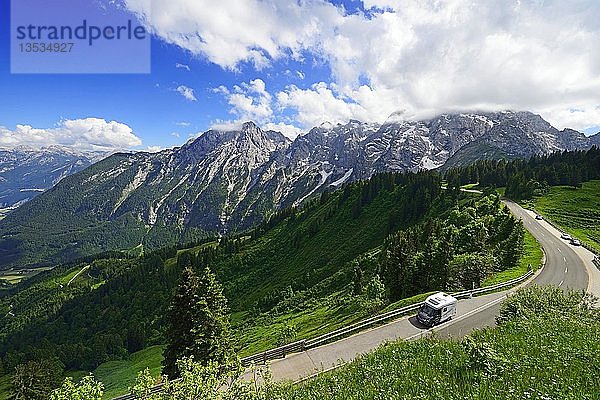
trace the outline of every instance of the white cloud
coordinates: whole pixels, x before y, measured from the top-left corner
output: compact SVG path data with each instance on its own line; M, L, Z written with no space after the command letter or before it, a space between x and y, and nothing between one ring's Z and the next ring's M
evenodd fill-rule
M292 140L299 136L303 131L299 128L293 125L281 122L275 123L269 122L271 123L264 124L262 127L263 130L271 130L276 131L281 133L288 138Z
M288 138L292 140L294 139L302 133L301 129L293 125L282 122L274 123L270 122L262 124L261 128L265 131L271 130L279 132ZM235 120L216 120L211 124L210 129L223 131L240 130L243 124L246 120L239 119ZM198 133L194 135L190 135L190 137L198 137L203 133Z
M175 64L176 68L180 69L184 69L188 71L190 71L190 67L188 65L179 63L177 63Z
M300 2L284 0L221 0L217 2L210 0L174 0L166 1L140 0L124 0L128 8L139 16L151 30L166 41L175 44L196 54L201 54L211 61L228 69L236 69L240 62L249 61L259 69L269 65L270 60L289 55L299 57L302 50L313 43L317 46L316 37L326 30L333 31L334 25L329 22L341 16L339 10L329 3L319 0L312 0Z
M79 150L122 150L141 145L141 139L135 135L130 127L125 124L114 121L107 122L103 119L95 118L86 118L73 120L63 120L55 128L35 128L29 125L19 125L13 130L0 126L0 147L9 148L20 146L26 146L34 148L41 148L55 145L66 146Z
M290 123L279 120L275 121L274 113L273 106L281 107L281 103L275 102L271 95L267 90L264 82L260 79L254 79L247 83L244 82L239 85L235 85L232 89L222 86L213 89L213 92L221 94L225 97L231 107L229 111L234 117L234 119L225 121L221 120L214 121L210 128L221 130L235 130L240 128L243 122L249 121L253 121L261 125L264 130L270 130L279 131L287 137L291 139L296 137L301 133L301 129Z
M281 107L295 109L297 121L305 128L317 125L324 121L328 121L334 123L347 121L350 119L357 119L368 120L372 119L366 109L359 104L347 102L336 91L335 85L327 85L324 81L311 86L309 89L301 89L293 85L289 86L286 90L278 93L277 98L278 103Z
M442 112L472 109L494 110L508 108L533 110L550 119L560 128L574 123L581 128L596 124L600 89L600 53L596 50L600 39L600 2L593 0L539 1L495 0L476 2L469 0L404 0L362 0L366 8L375 7L379 10L369 15L345 13L343 9L321 0L292 1L284 0L222 0L216 3L208 0L173 0L166 2L146 0L125 0L129 8L137 13L158 36L228 69L238 69L240 63L249 62L261 69L278 59L291 57L300 61L308 54L327 63L331 68L332 82L300 88L291 87L276 96L286 107L295 110L299 123L304 124L316 118L309 115L312 111L324 118L347 118L351 116L381 120L389 110L405 109L417 118ZM245 92L231 99L233 108L249 111L256 106ZM268 109L263 107L261 116L267 119ZM572 108L582 109L578 113L569 112Z
M177 122L176 125L179 126L187 127L191 125L189 122L185 121L179 121L181 122Z
M176 88L176 91L179 93L189 101L197 101L197 97L196 99L194 92L194 89L191 88L184 85L181 85Z
M573 109L566 109L559 107L540 110L540 114L553 125L563 127L567 127L578 130L584 130L591 127L596 127L600 126L600 106L581 105L580 107L575 106Z
M148 146L145 151L152 153L156 153L161 151L165 149L164 148L160 146Z
M264 81L260 79L255 79L247 83L242 83L230 89L224 86L213 89L214 92L223 94L231 107L229 112L234 115L240 120L246 121L251 120L261 123L265 122L273 115L273 111L271 107L271 101L272 97L266 89Z

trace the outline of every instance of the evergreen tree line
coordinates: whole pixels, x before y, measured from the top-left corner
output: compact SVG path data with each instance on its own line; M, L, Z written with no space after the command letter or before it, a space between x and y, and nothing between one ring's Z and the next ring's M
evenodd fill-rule
M481 160L467 166L454 168L446 172L445 176L449 188L456 189L465 184L479 182L481 187L506 187L506 196L516 200L527 199L537 194L542 194L548 186L564 185L578 187L589 180L600 179L600 149L595 146L586 151L572 151L558 152L543 156L534 156L527 160L519 159L508 161L504 159L498 160Z

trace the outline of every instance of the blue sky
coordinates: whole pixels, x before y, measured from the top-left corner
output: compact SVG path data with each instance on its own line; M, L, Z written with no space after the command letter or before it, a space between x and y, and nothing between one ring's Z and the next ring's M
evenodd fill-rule
M9 1L1 0L0 5L1 46L0 83L0 125L13 130L17 124L27 124L37 128L51 128L64 119L95 117L126 123L143 141L143 147L154 146L166 147L184 143L192 135L209 128L214 121L231 119L226 99L211 90L222 85L231 86L248 79L260 78L271 83L274 90L291 83L302 84L297 74L284 74L287 69L296 71L304 67L298 63L284 60L271 68L260 71L254 71L250 65L240 65L240 72L232 72L174 45L168 44L154 36L151 43L152 74L11 74L9 62ZM189 101L175 90L182 85L194 88L197 101ZM312 80L327 79L327 68L312 68L306 72ZM188 66L189 70L176 67L177 63Z
M240 18L235 2L223 1L201 10L197 0L177 0L153 3L154 14L144 12L147 0L124 1L122 5L143 18L154 33L151 43L151 74L10 74L9 50L9 1L1 0L0 9L0 133L18 137L17 125L25 125L61 136L78 133L68 131L63 121L90 118L116 122L130 128L141 144L121 140L131 148L166 147L182 144L192 136L213 126L226 128L249 118L266 127L279 127L291 136L325 120L340 122L353 118L382 122L392 111L406 110L407 118L420 118L447 111L478 109L528 109L538 112L559 128L570 126L591 134L600 130L600 81L600 59L590 50L598 46L600 6L594 1L561 2L538 9L539 1L520 7L505 1L471 10L464 1L454 0L443 6L431 1L407 1L402 8L392 1L336 1L331 4L316 0L296 4L275 0L247 4L248 21L234 22ZM223 16L223 23L215 23L201 13ZM557 21L578 22L570 27L555 25ZM580 35L585 40L574 42L571 37ZM463 28L470 20L482 21ZM194 37L202 37L205 42L198 44Z

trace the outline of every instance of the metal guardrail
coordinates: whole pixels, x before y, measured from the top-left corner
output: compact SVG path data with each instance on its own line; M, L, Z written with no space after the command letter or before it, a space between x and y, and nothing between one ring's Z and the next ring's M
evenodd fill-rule
M301 352L307 349L307 340L301 340L272 349L247 357L241 359L241 364L246 367L252 365L252 364L265 363L269 360L281 358L285 358L286 355L292 353Z
M264 363L270 360L284 358L289 354L301 352L318 347L328 342L365 329L386 321L389 321L409 312L416 311L424 302L420 302L369 318L308 340L301 340L247 357L241 359L242 366L247 366ZM451 294L458 299L468 298L512 286L522 282L530 277L534 274L534 270L530 270L521 276L508 281L493 285L460 292ZM114 400L136 400L135 396L131 394L127 394L113 399ZM164 384L160 384L150 389L149 393L159 393L162 389Z
M159 393L163 390L164 384L163 385L162 383L155 386L154 386L147 391L146 395L150 395L152 394ZM140 400L135 395L131 394L127 394L111 399L114 400ZM179 378L174 380L171 382L176 382L180 380L182 378Z

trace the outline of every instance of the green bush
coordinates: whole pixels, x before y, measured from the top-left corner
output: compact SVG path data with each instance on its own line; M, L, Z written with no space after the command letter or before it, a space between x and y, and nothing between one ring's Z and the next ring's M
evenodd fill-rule
M496 319L498 324L517 319L525 319L536 318L551 313L556 313L567 316L582 315L594 315L598 317L598 312L593 307L597 300L593 296L582 291L578 291L570 290L566 292L555 286L533 286L520 289L506 300L502 304L499 315Z

